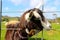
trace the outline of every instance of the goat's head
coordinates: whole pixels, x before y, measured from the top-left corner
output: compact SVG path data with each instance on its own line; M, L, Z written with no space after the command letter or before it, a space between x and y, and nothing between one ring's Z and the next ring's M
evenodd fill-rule
M50 28L51 30L51 25L48 21L44 16L42 11L36 8L33 9L29 10L29 11L25 16L25 20L26 18L27 22L32 22L36 24L36 22L38 26L38 24L41 25L37 27L40 28L42 27L49 30ZM36 28L35 26L34 28Z

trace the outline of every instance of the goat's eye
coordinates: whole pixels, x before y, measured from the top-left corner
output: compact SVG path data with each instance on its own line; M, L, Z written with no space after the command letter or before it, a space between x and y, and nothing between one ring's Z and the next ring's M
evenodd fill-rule
M39 18L35 18L34 20L39 20Z
M30 17L27 19L30 20L32 18Z

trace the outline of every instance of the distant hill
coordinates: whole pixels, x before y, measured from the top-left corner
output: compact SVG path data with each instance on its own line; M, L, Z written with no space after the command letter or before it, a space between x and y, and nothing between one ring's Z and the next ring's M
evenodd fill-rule
M12 17L6 16L2 16L2 20L7 19L10 21L13 20L20 20L20 17Z

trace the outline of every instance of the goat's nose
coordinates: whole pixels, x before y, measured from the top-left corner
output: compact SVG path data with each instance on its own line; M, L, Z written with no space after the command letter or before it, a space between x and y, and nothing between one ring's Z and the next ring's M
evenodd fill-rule
M48 27L48 30L51 30L52 26L50 24Z
M52 26L48 26L51 28L52 28Z
M52 26L48 26L51 28L49 30L53 29L52 28Z

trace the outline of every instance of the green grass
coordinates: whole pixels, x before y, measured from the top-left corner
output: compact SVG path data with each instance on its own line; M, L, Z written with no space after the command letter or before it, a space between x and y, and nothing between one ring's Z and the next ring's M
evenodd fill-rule
M4 30L2 29L1 32L1 40L4 40L5 38L6 29L5 23L6 22L2 22L1 24L1 28L4 28L5 28Z
M44 30L43 33L44 31L43 35L44 39L47 40L60 40L60 35L59 37L60 33L60 24L53 23L51 24L53 29L56 29L54 30L49 30L51 31ZM41 38L42 36L42 32L39 32L39 33L31 37L34 38Z
M43 36L45 40L60 40L60 24L52 23L52 28L55 29L55 30L47 31L45 30L43 31L44 33L43 33ZM33 40L37 38L42 38L42 31L33 36L31 38L35 38L31 40ZM5 37L6 30L1 30L1 40L4 40ZM5 22L2 22L2 24L1 24L1 28L6 28L6 26L4 24L5 24ZM40 40L40 39L37 39ZM55 30L56 30L56 31Z

